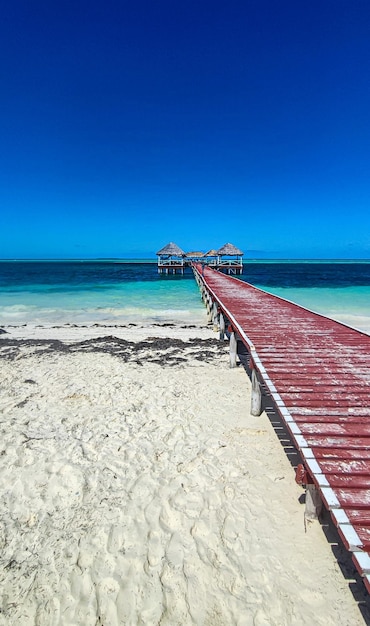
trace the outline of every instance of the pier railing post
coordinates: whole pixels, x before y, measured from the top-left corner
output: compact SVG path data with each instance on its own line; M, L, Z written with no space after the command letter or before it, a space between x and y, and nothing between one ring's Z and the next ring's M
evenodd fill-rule
M214 301L213 306L212 312L212 316L213 328L216 333L219 328L218 315L218 306L216 301Z
M219 320L219 338L220 340L224 340L225 332L225 320L222 313L220 311Z
M252 383L251 392L251 414L254 416L260 416L262 412L262 396L260 384L258 380L257 374L254 368L251 375L251 385Z
M213 313L212 308L213 310L213 305L211 297L207 293L206 306L207 310L208 322L211 323L212 321Z
M321 512L322 508L322 502L319 491L313 483L306 484L305 515L305 519L317 520Z
M237 363L237 342L236 335L234 331L231 331L229 341L229 353L230 367L232 368L236 367Z

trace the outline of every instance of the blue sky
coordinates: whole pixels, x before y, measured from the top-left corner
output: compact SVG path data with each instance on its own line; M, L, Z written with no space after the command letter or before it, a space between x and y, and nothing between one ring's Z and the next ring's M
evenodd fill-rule
M3 12L0 27L1 115L0 188L1 223L0 258L38 258L151 256L170 240L187 250L216 248L229 241L242 248L248 257L370 258L370 3L366 0L324 0L308 2L266 0L212 1L170 0L38 1L13 0Z

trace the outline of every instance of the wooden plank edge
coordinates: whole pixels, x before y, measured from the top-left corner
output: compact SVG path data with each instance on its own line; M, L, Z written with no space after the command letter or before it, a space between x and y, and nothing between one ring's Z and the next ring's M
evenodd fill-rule
M361 550L363 548L363 544L352 524L339 524L337 528L340 536L345 546L349 551L354 552Z
M361 576L370 575L370 557L368 553L363 551L354 551L352 555L352 559L357 569Z

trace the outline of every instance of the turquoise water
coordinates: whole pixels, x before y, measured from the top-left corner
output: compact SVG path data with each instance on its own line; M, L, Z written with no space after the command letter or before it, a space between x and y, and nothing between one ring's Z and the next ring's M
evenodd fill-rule
M183 276L159 276L155 263L145 261L109 261L30 262L0 262L0 325L40 324L45 325L78 324L138 324L157 323L206 324L206 315L197 286L190 271ZM370 333L370 262L267 261L260 261L245 263L243 279L268 291L366 332Z
M43 263L18 263L9 264L0 263L0 325L43 324L122 324L133 323L137 324L158 323L206 324L205 312L201 303L199 291L191 274L184 277L159 277L156 264L140 263L95 262Z
M157 322L166 323L204 323L203 309L199 301L199 291L194 285L186 284L179 285L169 284L165 290L159 286L143 283L135 283L116 288L107 288L93 293L88 290L55 292L51 295L49 290L42 290L13 293L1 298L0 315L0 324L45 323L73 323L77 324L98 323L153 323Z

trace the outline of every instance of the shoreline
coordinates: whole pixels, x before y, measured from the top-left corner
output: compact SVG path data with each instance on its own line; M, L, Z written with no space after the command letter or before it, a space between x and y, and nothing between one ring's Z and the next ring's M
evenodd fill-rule
M191 626L293 626L301 624L324 626L359 626L365 622L348 585L356 583L345 552L332 536L330 544L319 523L310 523L304 530L304 506L300 502L303 491L294 481L294 471L265 412L259 417L250 416L250 382L242 366L229 369L227 342L219 342L212 328L155 325L148 327L33 328L21 327L0 336L0 357L2 361L0 496L4 504L0 511L2 558L0 582L4 591L0 623L95 626L98 620L106 625ZM365 603L366 594L359 583L356 599ZM347 563L344 577L338 562Z
M185 340L198 338L207 339L215 338L216 334L210 326L191 324L161 323L145 324L102 324L97 323L84 325L70 324L53 324L47 325L43 324L5 325L0 326L6 332L0 333L0 341L8 339L22 340L33 339L55 339L68 342L78 341L97 338L103 336L114 336L120 339L131 341L139 341L149 337L178 338Z

